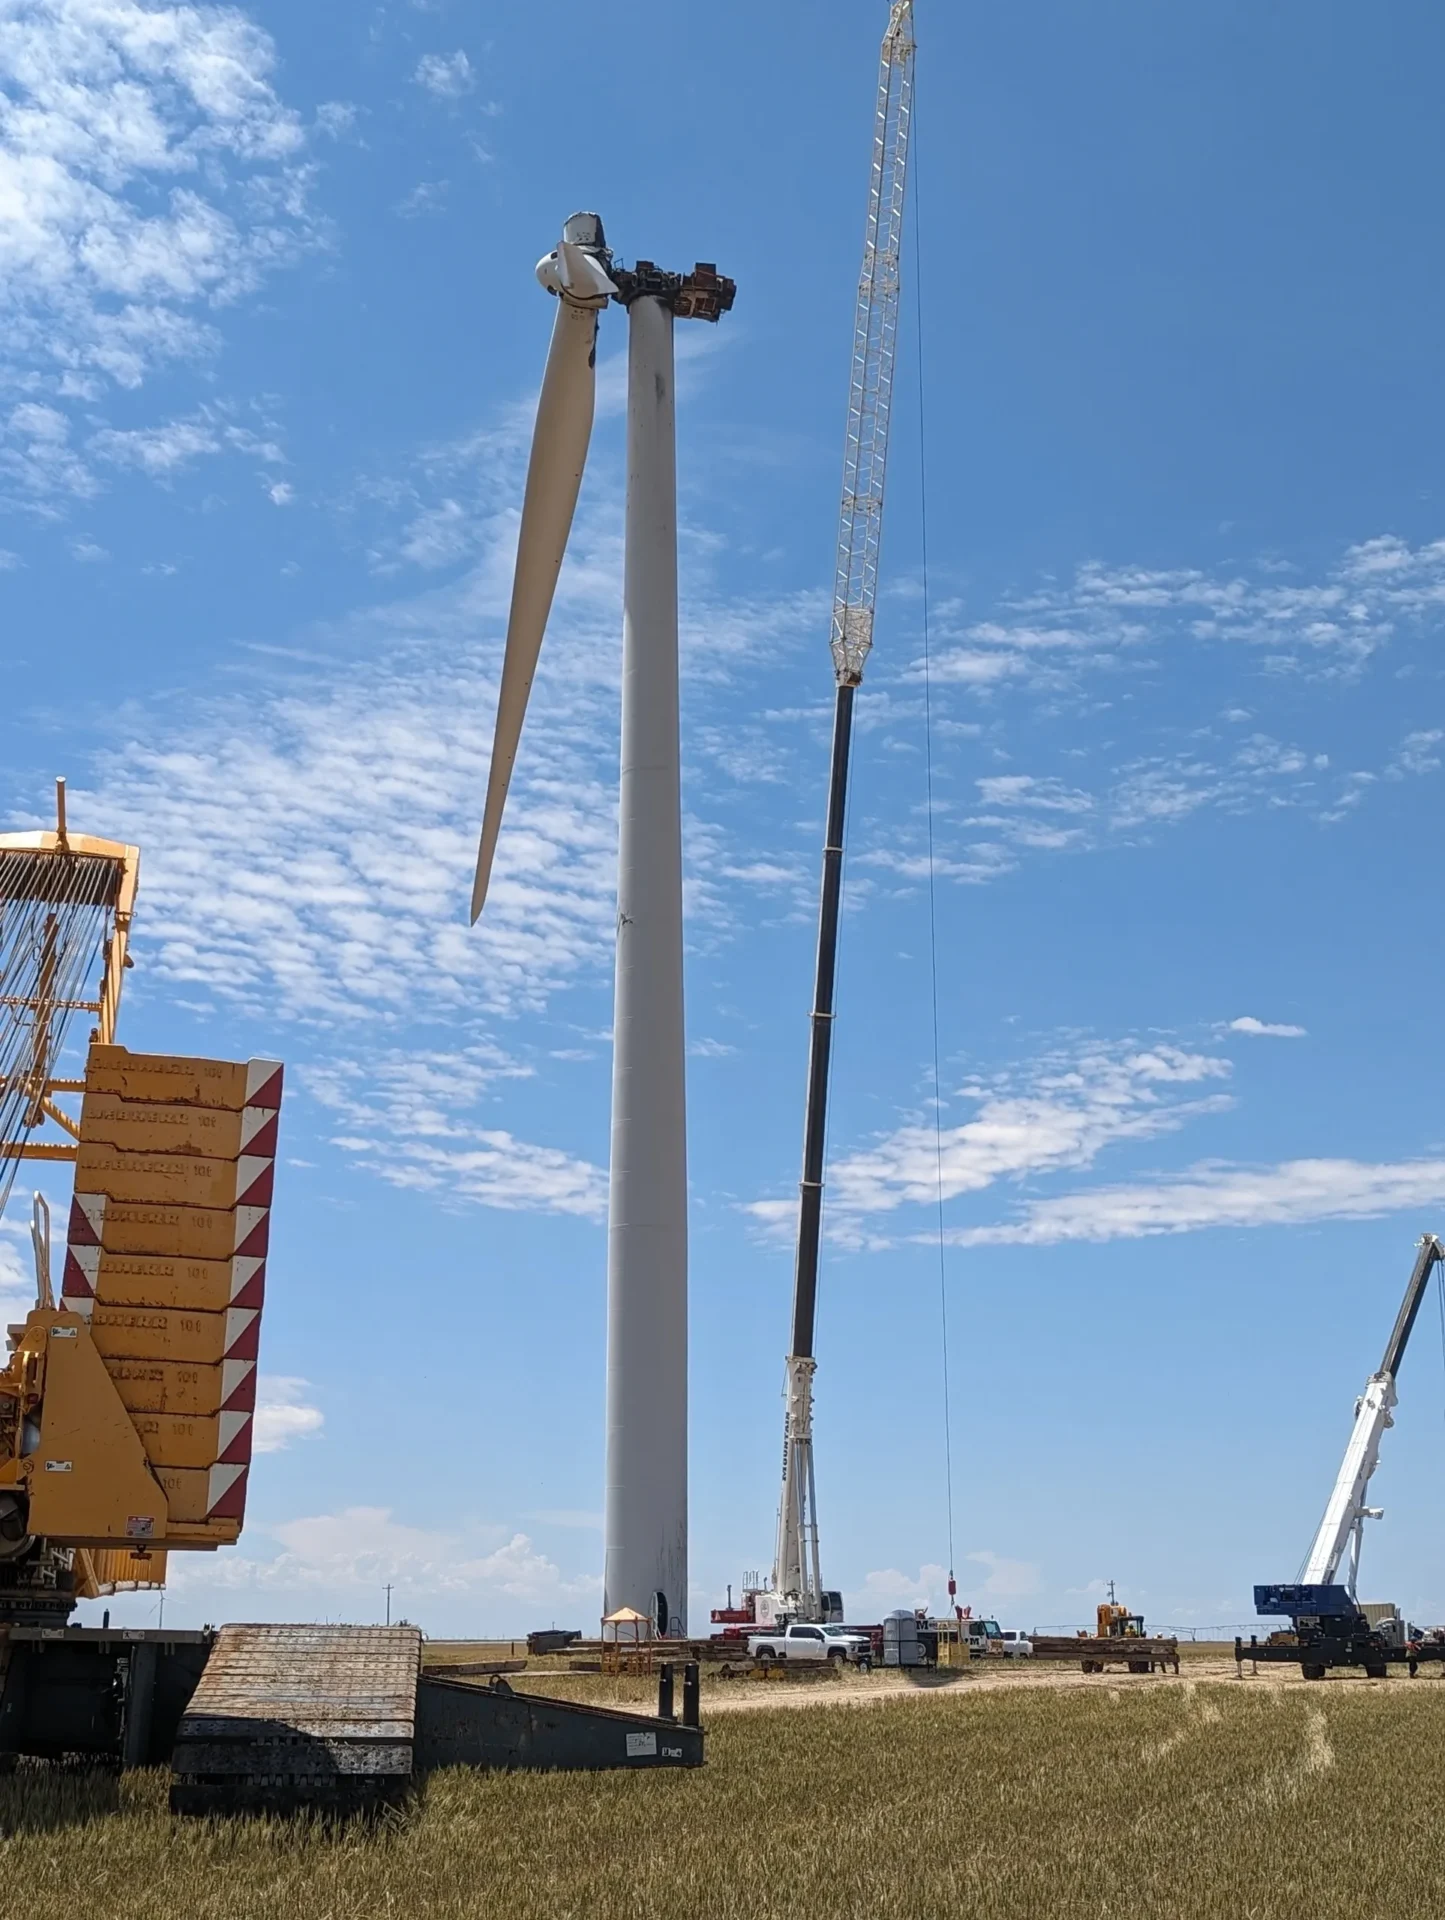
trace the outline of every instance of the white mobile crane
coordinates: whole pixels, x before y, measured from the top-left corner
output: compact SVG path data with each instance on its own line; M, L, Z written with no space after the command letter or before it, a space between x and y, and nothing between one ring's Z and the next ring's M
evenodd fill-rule
M857 295L830 646L836 689L806 1102L791 1344L787 1357L781 1493L771 1585L745 1576L741 1606L714 1610L713 1622L733 1626L842 1620L841 1595L822 1586L816 1513L812 1436L815 1307L820 1245L827 1105L853 701L871 645L881 536L895 346L900 298L900 260L911 122L914 54L913 0L893 0L881 49L863 257Z
M1363 1522L1381 1517L1381 1509L1367 1505L1368 1487L1376 1468L1383 1434L1392 1424L1397 1397L1396 1377L1434 1267L1445 1262L1445 1248L1436 1236L1426 1234L1419 1243L1419 1253L1380 1366L1369 1378L1358 1402L1350 1438L1322 1520L1296 1583L1260 1585L1253 1590L1258 1613L1291 1618L1291 1632L1272 1635L1266 1644L1236 1642L1237 1657L1300 1661L1305 1678L1321 1679L1331 1666L1360 1666L1372 1677L1384 1677L1390 1659L1418 1660L1421 1651L1410 1648L1401 1622L1372 1620L1356 1598Z

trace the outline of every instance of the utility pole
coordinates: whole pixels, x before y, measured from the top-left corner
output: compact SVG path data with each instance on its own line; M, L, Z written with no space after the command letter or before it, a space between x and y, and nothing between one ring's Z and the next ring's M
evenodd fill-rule
M388 1582L385 1586L386 1606L386 1625L389 1627L391 1623L391 1597L393 1588L392 1583Z

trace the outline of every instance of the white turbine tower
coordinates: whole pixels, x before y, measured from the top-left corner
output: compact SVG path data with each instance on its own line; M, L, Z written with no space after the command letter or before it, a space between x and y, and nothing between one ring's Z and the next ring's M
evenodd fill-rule
M565 222L562 244L538 265L538 278L559 300L529 462L472 911L475 922L484 903L526 706L577 501L594 411L596 335L600 310L614 297L629 310L629 338L617 936L609 1210L604 1612L626 1605L652 1616L660 1632L685 1632L687 1595L687 1246L673 320L677 316L715 320L731 306L735 286L701 263L685 278L640 261L629 271L612 262L597 215L582 213Z

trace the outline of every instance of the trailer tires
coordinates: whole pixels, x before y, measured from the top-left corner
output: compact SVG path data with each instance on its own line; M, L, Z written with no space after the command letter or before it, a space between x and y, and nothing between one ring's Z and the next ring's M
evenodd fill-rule
M1373 1679L1388 1679L1388 1668L1386 1664L1366 1664L1364 1669L1366 1677Z
M1326 1669L1322 1664L1302 1663L1301 1671L1304 1679L1313 1681L1324 1680Z

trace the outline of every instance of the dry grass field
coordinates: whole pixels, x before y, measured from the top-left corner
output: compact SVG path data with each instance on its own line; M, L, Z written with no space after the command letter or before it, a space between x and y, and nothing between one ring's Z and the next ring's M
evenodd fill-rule
M18 1920L359 1920L626 1920L646 1915L668 1920L965 1920L1141 1920L1413 1920L1445 1910L1445 1684L1335 1680L1314 1686L1234 1678L1232 1664L1190 1662L1180 1680L961 1683L902 1696L881 1686L866 1701L839 1688L709 1687L704 1708L714 1707L707 1768L692 1774L434 1776L412 1808L378 1827L331 1831L303 1822L182 1822L166 1813L164 1775L58 1775L36 1768L0 1782L0 1887Z

